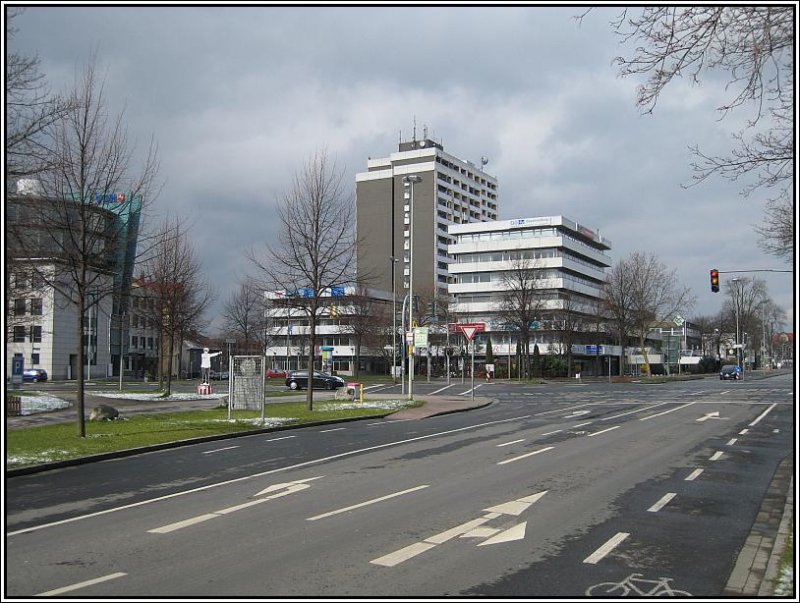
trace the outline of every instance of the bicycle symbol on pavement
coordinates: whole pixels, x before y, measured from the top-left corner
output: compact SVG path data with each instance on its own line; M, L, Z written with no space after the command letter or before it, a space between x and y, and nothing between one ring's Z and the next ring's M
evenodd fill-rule
M590 586L586 591L586 596L610 596L614 597L637 596L662 596L689 597L693 595L685 591L673 589L669 583L673 578L662 577L655 579L649 579L643 578L643 574L635 573L627 577L621 582L604 582Z

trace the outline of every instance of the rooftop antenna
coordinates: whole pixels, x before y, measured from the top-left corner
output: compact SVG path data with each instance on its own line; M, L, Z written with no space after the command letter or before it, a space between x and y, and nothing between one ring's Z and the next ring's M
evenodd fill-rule
M481 167L482 171L484 167L488 164L489 160L487 157L483 156L482 156L480 161L481 165Z
M423 139L427 139L428 137L428 129L427 125L424 125L423 128Z
M416 142L416 118L414 114L413 121L413 134L412 141Z

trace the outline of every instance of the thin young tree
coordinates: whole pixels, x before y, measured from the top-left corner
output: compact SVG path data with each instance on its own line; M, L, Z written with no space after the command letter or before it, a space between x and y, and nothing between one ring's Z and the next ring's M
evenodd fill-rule
M65 300L76 307L77 375L77 420L79 437L85 437L84 404L84 368L86 357L83 343L88 310L99 305L104 298L120 291L121 268L114 260L120 249L135 249L138 234L138 215L144 205L152 200L158 170L157 151L152 143L140 166L134 166L134 149L128 140L122 113L111 117L106 101L103 82L96 75L96 60L93 55L84 72L76 74L75 84L66 101L67 112L46 127L48 156L45 168L37 174L36 194L17 199L20 210L11 238L23 257L44 259L31 264L32 269ZM126 222L118 217L126 212L137 217ZM108 208L108 199L113 197L112 209Z
M344 191L344 174L324 152L317 152L295 176L293 185L278 202L278 217L281 227L276 245L267 245L265 259L251 251L250 258L273 289L299 293L297 307L301 309L308 319L309 327L307 407L313 411L313 390L311 386L317 337L317 326L323 310L330 302L331 288L343 286L352 280L356 246L354 227L354 197Z
M636 338L643 355L645 372L650 374L650 365L647 352L646 340L649 333L655 328L674 317L678 311L686 312L693 306L695 301L690 289L679 282L675 270L669 270L654 254L636 251L620 262L618 267L630 282L630 314L632 333Z
M538 268L535 260L524 258L511 259L509 269L503 273L502 282L503 289L500 302L500 314L505 322L514 328L518 335L518 348L521 355L525 360L525 377L531 377L531 356L530 343L533 321L541 317L544 309L545 299L540 281L537 277Z
M246 278L240 285L238 289L232 292L224 304L222 312L223 328L229 333L234 335L244 343L244 349L250 349L251 341L261 341L265 327L265 301L263 293L252 279Z

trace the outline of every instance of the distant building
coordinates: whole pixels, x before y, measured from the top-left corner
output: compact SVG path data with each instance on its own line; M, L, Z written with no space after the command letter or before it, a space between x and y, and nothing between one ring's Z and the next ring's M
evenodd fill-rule
M454 240L447 230L450 225L495 220L498 216L497 179L483 171L483 165L479 166L447 153L441 144L426 136L422 139L400 142L397 152L388 157L367 160L368 171L356 174L357 232L358 236L357 269L359 279L375 289L393 291L401 300L409 287L411 232L411 191L403 182L404 177L416 174L420 179L413 189L414 250L414 293L433 295L437 289L446 293L449 276L448 268L450 261L448 246Z
M79 316L77 306L64 294L74 288L66 270L69 231L75 221L61 227L64 217L72 202L46 197L36 181L24 180L17 183L16 193L6 194L6 265L8 272L8 288L6 298L10 311L7 317L7 374L11 374L11 364L14 357L22 357L26 368L44 368L50 379L73 379L78 375L78 348L81 338L87 363L83 374L88 378L118 375L120 354L127 354L127 337L123 335L122 316L126 313L136 249L142 199L129 197L122 193L98 194L82 202L81 213L91 226L96 247L92 254L93 260L88 273L93 282L89 290L84 332L78 333Z

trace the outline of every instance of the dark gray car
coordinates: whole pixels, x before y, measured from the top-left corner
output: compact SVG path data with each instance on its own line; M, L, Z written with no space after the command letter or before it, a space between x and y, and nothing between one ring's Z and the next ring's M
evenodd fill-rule
M315 389L322 389L333 390L345 386L345 382L340 377L317 371L313 371L312 386ZM285 382L288 387L293 390L303 389L308 387L308 380L307 371L293 371L288 374Z

